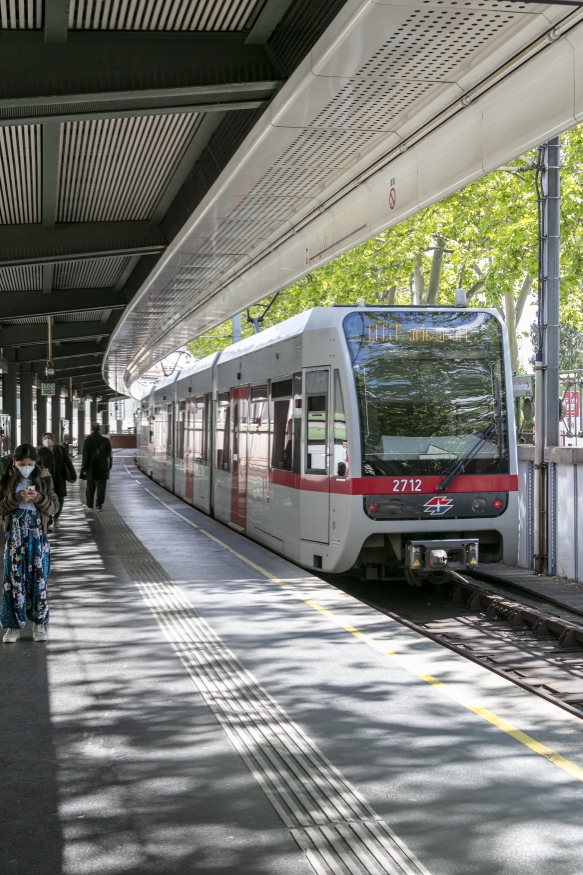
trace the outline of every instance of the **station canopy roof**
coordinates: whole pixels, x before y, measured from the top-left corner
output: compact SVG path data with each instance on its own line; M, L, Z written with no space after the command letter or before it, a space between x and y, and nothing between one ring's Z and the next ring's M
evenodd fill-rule
M283 84L345 4L343 0L97 0L0 0L0 348L5 359L20 362L20 368L43 375L47 356L47 320L51 318L56 379L91 394L105 397L113 391L102 376L103 356L120 317L171 242Z

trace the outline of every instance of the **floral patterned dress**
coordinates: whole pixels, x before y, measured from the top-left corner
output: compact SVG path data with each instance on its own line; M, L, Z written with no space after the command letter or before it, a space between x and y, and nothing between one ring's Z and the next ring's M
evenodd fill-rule
M19 508L12 513L10 528L7 535L4 559L3 594L0 616L0 624L5 628L24 628L26 618L37 624L46 624L50 618L47 597L47 582L50 570L50 552L48 536L43 533L41 519L36 509Z

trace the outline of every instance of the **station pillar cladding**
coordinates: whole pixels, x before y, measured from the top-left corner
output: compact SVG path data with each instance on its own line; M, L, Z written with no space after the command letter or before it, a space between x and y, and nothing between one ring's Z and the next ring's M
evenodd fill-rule
M51 415L51 430L53 434L55 443L60 444L62 443L61 416L61 384L57 381L55 381L55 393L52 398Z
M20 378L20 405L21 427L21 443L26 443L37 444L37 435L33 433L33 389L35 381L35 374L33 373L31 365L22 364Z
M97 398L93 397L90 404L90 414L91 424L97 421L97 409L98 405Z
M7 361L7 371L2 374L2 402L3 412L8 415L8 426L10 430L10 441L4 441L3 454L14 450L17 445L17 382L18 364L14 361Z

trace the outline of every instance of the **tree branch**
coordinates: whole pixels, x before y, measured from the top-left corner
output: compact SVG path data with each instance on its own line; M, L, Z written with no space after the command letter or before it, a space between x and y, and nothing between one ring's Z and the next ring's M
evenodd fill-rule
M484 277L476 282L467 292L467 302L478 292L482 289L485 284L486 278Z

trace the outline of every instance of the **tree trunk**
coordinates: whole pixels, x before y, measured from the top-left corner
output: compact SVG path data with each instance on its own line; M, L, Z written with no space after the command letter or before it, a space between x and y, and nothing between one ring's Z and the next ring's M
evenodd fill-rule
M425 296L425 282L423 272L422 262L420 253L417 253L415 257L414 280L414 295L412 299L412 304L423 304Z
M436 245L433 251L427 298L427 305L436 305L438 301L440 280L445 242L445 238L436 235L435 240Z
M533 283L533 278L530 274L526 274L516 304L515 315L516 327L519 324L524 308L526 302L531 291Z
M511 290L505 294L505 310L506 322L509 338L512 372L515 375L518 368L518 346L516 332L516 318L515 301L513 291Z

